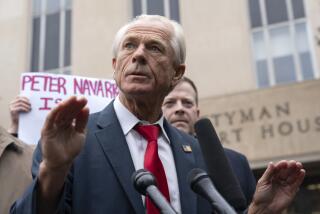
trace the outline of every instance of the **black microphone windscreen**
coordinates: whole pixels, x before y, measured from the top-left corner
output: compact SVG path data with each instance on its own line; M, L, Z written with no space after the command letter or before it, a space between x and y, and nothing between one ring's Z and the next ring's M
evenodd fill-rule
M191 170L188 175L187 180L190 185L191 189L195 190L194 189L194 185L201 179L202 179L203 176L207 176L207 175L204 170L197 168L195 168Z
M140 194L145 195L146 195L146 189L151 185L155 185L156 187L156 180L154 176L148 171L144 169L139 169L133 173L131 179L133 184L135 188Z
M173 209L167 200L162 194L159 190L156 185L156 179L152 173L144 169L140 169L133 173L131 178L135 188L139 193L144 195L151 199L154 205L158 208L160 213L167 214L176 214L175 210Z
M209 176L219 192L236 210L242 210L246 209L247 203L238 181L233 173L232 169L226 156L224 150L222 146L215 130L209 119L205 118L199 120L195 125L195 130L207 168Z
M199 195L206 199L211 204L213 213L220 213L237 214L234 210L215 188L210 178L207 173L203 170L198 168L195 168L190 171L188 175L188 181L192 190Z

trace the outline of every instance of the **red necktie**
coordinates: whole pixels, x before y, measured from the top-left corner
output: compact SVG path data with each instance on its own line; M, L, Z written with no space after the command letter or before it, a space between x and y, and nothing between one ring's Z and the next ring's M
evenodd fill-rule
M157 139L159 135L160 126L156 125L137 125L136 127L135 125L135 130L147 140L148 142L144 158L144 168L151 172L155 177L157 181L157 185L159 189L166 199L170 202L170 198L169 193L168 186L164 169L161 161L158 154L158 148ZM150 197L146 197L146 202L147 214L157 214L160 212L159 211L149 198Z

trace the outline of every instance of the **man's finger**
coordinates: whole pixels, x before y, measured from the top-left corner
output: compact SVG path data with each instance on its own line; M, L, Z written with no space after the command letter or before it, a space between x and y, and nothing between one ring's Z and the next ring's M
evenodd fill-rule
M297 166L296 164L297 162L293 160L291 160L287 162L287 164L282 167L280 172L278 176L279 179L282 180L287 181L287 179L297 171Z
M295 184L294 182L293 187L295 187L297 189L299 188L303 181L306 173L304 169L301 169L299 172L298 179L297 177Z
M302 164L299 162L295 162L293 166L291 166L292 169L288 175L287 182L290 184L294 183L295 181L296 183L296 178L297 180L300 175L302 168Z
M267 168L259 180L259 182L265 183L266 181L267 183L270 182L274 174L275 169L275 165L271 162L270 162L267 167Z
M19 103L21 104L16 105L11 108L11 111L19 111L19 112L21 111L26 112L31 110L31 106L23 103Z
M63 107L59 113L56 118L56 123L65 125L66 124L71 124L72 122L80 112L85 106L87 104L87 100L83 97L79 99L78 99L74 96L64 102L63 103Z
M68 112L70 111L65 109L77 109L77 104L76 106L77 100L78 99L74 96L71 97L65 100L60 103L54 108L51 111L48 115L46 119L45 123L43 127L43 130L51 129L52 128L54 124L59 123L59 120L63 120L68 119L68 117L71 115L64 115L69 113ZM87 102L85 98L82 98L85 100L80 100L81 105L83 105L83 107L86 103Z
M78 132L82 132L83 134L88 120L89 114L89 109L87 108L85 108L77 115L75 123L75 130Z
M291 188L290 193L291 191L294 195L299 189L299 188L303 181L305 176L305 171L306 170L302 169L294 176L294 179L293 183L288 183L290 190Z
M53 128L53 126L56 120L57 115L58 115L62 108L63 109L64 107L63 102L60 103L50 111L46 118L44 125L42 130L47 130ZM69 99L71 99L70 97Z

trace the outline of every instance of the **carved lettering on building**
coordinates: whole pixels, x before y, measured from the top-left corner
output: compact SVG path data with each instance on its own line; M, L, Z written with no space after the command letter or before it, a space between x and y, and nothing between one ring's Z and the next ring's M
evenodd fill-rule
M292 107L290 102L277 103L273 106L263 106L259 109L251 107L244 109L241 108L230 111L214 113L204 116L210 118L217 130L219 136L222 143L226 144L233 143L240 143L244 140L243 137L246 131L245 126L250 124L255 126L255 129L250 131L255 131L257 135L263 140L269 140L274 138L290 136L294 133L303 134L307 134L311 132L320 132L320 115L306 117L296 118L294 112L292 112Z

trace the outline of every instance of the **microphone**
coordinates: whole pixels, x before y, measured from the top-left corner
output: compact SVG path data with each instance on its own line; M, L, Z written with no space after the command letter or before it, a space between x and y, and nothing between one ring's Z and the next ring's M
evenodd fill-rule
M166 199L159 190L156 185L156 180L152 173L144 169L140 169L138 170L132 174L132 181L136 190L141 194L149 197L162 214L177 214L173 208L171 206Z
M192 190L196 193L208 200L212 206L213 210L214 211L219 214L237 214L234 210L225 200L216 189L213 184L208 175L204 170L197 168L195 168L190 171L188 175L188 183L189 183Z
M205 163L206 163L209 176L215 185L217 189L226 200L233 207L238 211L242 211L246 209L247 203L238 181L234 175L228 160L224 152L224 150L216 133L214 128L211 123L209 119L205 118L196 122L195 127L195 131L201 148Z

